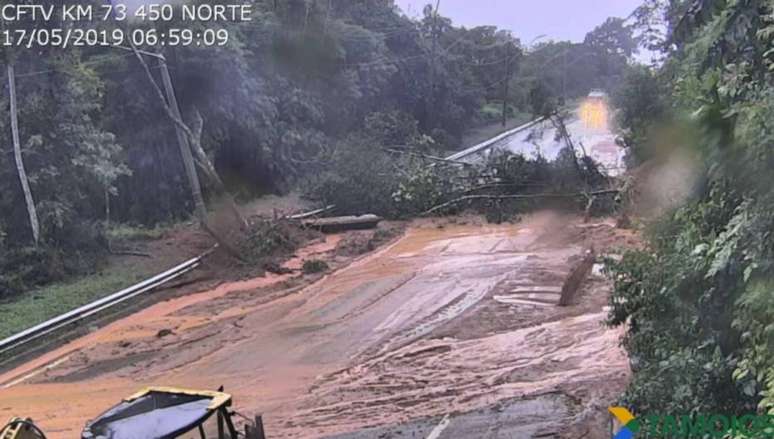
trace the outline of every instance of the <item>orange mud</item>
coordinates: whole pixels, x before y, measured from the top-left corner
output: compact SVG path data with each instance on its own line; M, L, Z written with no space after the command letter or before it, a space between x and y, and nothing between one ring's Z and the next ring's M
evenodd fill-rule
M222 385L234 396L236 408L249 416L263 413L269 438L320 437L377 425L393 424L420 417L478 409L504 399L559 391L587 400L591 411L612 400L626 382L629 364L617 345L619 334L601 327L609 285L604 279L592 279L578 296L579 305L563 308L547 305L577 259L593 242L599 252L634 239L606 222L584 226L576 219L565 220L548 215L534 215L521 224L493 226L424 223L410 228L400 240L303 288L287 283L292 275L276 275L221 285L214 289L157 304L103 328L0 377L0 418L20 415L33 418L53 438L76 438L84 423L142 386L161 385L214 389ZM326 242L303 249L287 266L298 267L306 257L327 258L341 237L329 237ZM504 303L502 297L519 299ZM172 332L160 337L162 328Z
M149 337L158 333L160 329L175 327L182 331L209 323L240 311L232 309L220 314L202 317L172 316L178 311L197 304L215 299L236 291L249 291L268 286L290 278L290 274L279 275L268 272L265 276L242 281L224 283L211 290L180 297L155 304L128 317L117 321L95 332L75 340L24 365L0 375L0 388L7 387L22 375L29 374L78 350L99 344ZM299 270L305 259L333 250L341 239L341 235L328 235L323 242L312 244L302 249L299 254L286 262L283 266L295 270Z

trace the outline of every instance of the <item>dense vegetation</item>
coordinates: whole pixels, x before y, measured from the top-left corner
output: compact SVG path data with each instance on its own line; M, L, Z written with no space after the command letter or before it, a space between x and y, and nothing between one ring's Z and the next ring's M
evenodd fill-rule
M688 203L669 212L651 228L648 249L629 253L611 269L616 285L610 322L628 327L625 346L631 357L635 377L624 399L636 412L677 414L774 412L774 301L771 274L774 251L774 193L771 188L774 153L774 134L771 123L774 118L774 2L762 0L648 1L639 11L642 23L667 23L668 35L662 46L668 55L657 71L640 70L632 73L618 98L621 120L628 129L627 139L639 159L669 160L669 149L660 133L685 133L674 141L695 157L702 174Z
M393 201L426 176L410 165L400 180L383 174L394 172L394 150L428 153L459 149L461 136L468 127L499 121L504 107L506 114L528 111L531 90L554 90L555 101L584 95L592 87L610 87L619 81L633 46L631 32L620 20L611 20L590 34L585 43L545 42L526 47L508 32L489 26L460 28L428 6L420 20L407 19L389 0L283 1L254 0L254 20L230 25L231 40L226 46L164 48L166 55L206 199L222 197L224 188L239 200L300 186L324 199L327 188L333 191L342 184L355 189L360 177L369 179L358 198L384 204L382 214L397 215ZM4 50L4 64L13 67L18 105L19 139L31 196L25 197L12 147L8 82L0 98L0 296L94 269L98 254L107 250L104 229L111 224L126 223L149 225L180 220L194 212L194 199L177 144L175 127L150 79L161 85L161 66L154 57L143 57L148 72L132 51L103 48ZM29 207L37 211L41 239L34 245ZM427 203L414 202L406 213L415 212ZM369 203L357 201L358 207L341 206L344 211L354 211ZM391 179L378 191L372 191L382 177ZM430 200L438 194L421 195Z

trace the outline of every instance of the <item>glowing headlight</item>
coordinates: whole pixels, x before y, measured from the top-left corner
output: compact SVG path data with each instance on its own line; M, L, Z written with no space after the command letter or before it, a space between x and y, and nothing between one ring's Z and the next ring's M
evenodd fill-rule
M596 129L606 129L607 127L608 110L605 101L601 99L589 98L584 101L580 108L580 117L586 127Z

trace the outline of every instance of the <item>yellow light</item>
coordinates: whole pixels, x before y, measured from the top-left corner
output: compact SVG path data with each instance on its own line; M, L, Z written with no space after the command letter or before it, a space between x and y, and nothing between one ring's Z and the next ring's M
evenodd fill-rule
M606 104L602 99L587 99L582 103L580 110L580 117L586 127L589 128L603 130L607 129L608 112Z

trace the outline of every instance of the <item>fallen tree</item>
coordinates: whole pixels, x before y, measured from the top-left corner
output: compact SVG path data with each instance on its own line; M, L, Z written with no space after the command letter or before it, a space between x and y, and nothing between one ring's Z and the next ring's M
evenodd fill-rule
M621 191L617 189L612 189L608 190L602 190L590 192L562 193L519 194L489 195L467 195L446 202L433 207L422 213L423 217L443 209L466 201L481 200L503 200L507 199L516 200L557 198L574 198L585 197L588 199L592 199L597 196L618 194Z

